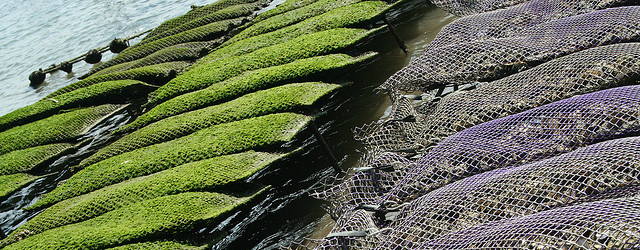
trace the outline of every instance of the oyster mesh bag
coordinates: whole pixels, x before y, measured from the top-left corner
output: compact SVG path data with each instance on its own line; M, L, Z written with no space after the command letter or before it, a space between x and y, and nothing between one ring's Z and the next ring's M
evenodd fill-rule
M464 42L435 48L428 50L422 55L414 60L410 64L393 75L378 88L385 90L397 90L410 91L417 90L426 91L442 85L456 85L481 81L488 81L497 79L537 65L541 63L585 49L610 44L637 41L640 37L640 6L631 6L605 9L542 23L519 31L514 36L476 41Z

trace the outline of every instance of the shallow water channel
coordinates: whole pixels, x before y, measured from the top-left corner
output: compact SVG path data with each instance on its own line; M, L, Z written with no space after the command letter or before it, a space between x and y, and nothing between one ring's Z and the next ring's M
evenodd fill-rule
M0 34L1 52L10 50L9 55L1 53L0 78L0 115L29 104L49 93L76 80L74 76L59 72L47 77L47 83L38 89L29 89L27 76L33 70L66 60L84 53L89 49L106 45L114 37L124 37L157 25L163 21L186 12L191 4L203 4L211 1L201 0L179 1L162 0L148 1L112 1L109 5L98 1L79 1L75 3L55 4L59 0L53 0L47 7L49 11L42 13L50 16L49 21L31 22L42 28L35 29L12 15L3 18L20 24L9 25L3 20L0 25L4 30ZM274 186L260 199L241 211L230 216L220 223L203 228L195 234L182 236L195 244L219 240L212 249L272 249L289 244L303 236L319 237L330 231L331 221L321 208L322 202L308 196L309 191L320 186L324 179L335 175L331 165L308 130L295 141L284 146L292 149L303 145L306 150L300 155L258 174L251 182ZM455 18L421 0L414 0L391 12L388 17L410 50L408 54L403 53L390 33L384 34L358 51L374 50L381 53L375 61L343 77L353 83L332 97L332 101L317 111L326 112L316 123L339 161L342 168L346 170L358 164L360 145L353 140L352 129L377 120L390 110L390 100L384 95L375 93L374 89L388 77L419 55L442 27ZM37 213L26 213L20 209L33 203L37 196L53 189L58 182L71 177L66 169L90 154L97 148L116 139L109 136L109 131L129 121L135 112L134 108L109 119L86 136L87 144L74 153L58 159L45 171L52 174L35 182L0 203L0 230L6 234ZM6 12L8 8L27 8L24 4L6 2L0 4L0 12ZM79 76L91 67L82 62L73 67ZM68 27L67 36L55 34L32 36L39 32L47 33L60 32ZM99 21L101 13L121 13ZM85 11L78 7L65 9L65 5L85 5ZM23 10L22 15L36 15L31 11ZM13 44L2 39L13 36ZM43 38L45 43L30 46ZM104 61L110 57L106 52Z

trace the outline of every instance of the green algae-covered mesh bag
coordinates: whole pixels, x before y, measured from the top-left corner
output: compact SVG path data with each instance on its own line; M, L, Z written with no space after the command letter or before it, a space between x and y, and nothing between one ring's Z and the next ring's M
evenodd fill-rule
M54 98L62 94L103 82L107 81L122 80L128 79L141 81L156 86L162 85L172 79L191 64L187 62L169 62L155 65L151 65L119 72L112 73L88 78L82 80L66 86L50 94L45 98Z
M113 185L76 197L64 200L48 208L16 229L12 234L0 242L0 246L17 242L20 238L31 236L47 230L91 219L113 210L138 202L178 193L203 190L217 190L234 185L239 184L259 171L267 167L276 161L287 156L287 154L275 154L250 151L242 153L217 157L185 164L149 175L136 178ZM18 232L30 231L30 235L24 236Z
M262 193L262 191L249 196L239 197L218 193L202 192L189 192L166 196L134 203L89 220L45 231L27 238L5 247L6 250L17 249L101 249L129 244L153 239L172 238L177 234L193 232L200 225L221 221L220 216L224 216Z
M109 104L99 106L79 109L65 113L55 115L45 119L19 126L0 132L0 139L3 143L0 146L0 154L5 154L17 150L48 144L60 142L69 142L88 132L91 128L114 112L120 109L124 105Z
M26 172L31 170L35 167L40 165L48 160L61 154L74 147L74 145L70 143L56 143L18 150L7 153L0 156L0 175L4 175L13 174L21 172Z
M133 61L144 57L162 49L175 45L189 42L204 41L209 41L219 38L232 28L242 23L245 18L235 18L237 19L224 20L212 23L190 30L184 31L180 33L137 46L133 46L121 52L117 56L110 60L93 69L83 77L92 75L94 73L106 68L122 63Z
M92 74L92 77L107 74L119 72L141 67L169 62L180 61L193 61L206 55L210 51L220 44L220 40L217 39L212 41L196 42L192 42L175 45L162 49L142 58L136 60L115 65L104 69Z
M257 2L257 0L221 0L214 3L196 8L191 10L185 14L175 18L168 20L164 22L160 25L152 30L143 40L147 40L152 38L157 35L173 29L185 24L212 14L228 7L241 4L244 4Z
M21 188L35 180L39 177L28 174L22 173L15 173L17 174L0 175L0 201L4 201L4 198Z
M320 74L329 74L341 71L350 67L354 67L359 64L370 60L378 54L370 52L357 57L352 57L345 54L333 54L296 60L290 63L243 72L239 75L212 85L206 88L181 95L171 99L156 106L140 116L133 122L118 129L116 133L130 132L152 123L168 117L220 103L257 90L264 89L286 83L305 79L314 78Z
M51 205L54 203L133 178L150 174L187 163L215 157L222 155L232 154L254 149L278 146L291 140L305 127L312 118L308 116L292 113L277 113L218 125L203 129L189 135L173 140L149 146L115 156L89 166L77 172L65 182L36 202L31 208L38 208Z
M151 145L175 139L195 132L201 129L220 124L275 113L301 110L312 105L321 98L336 90L340 85L316 82L314 83L295 83L251 93L221 104L185 113L164 119L137 130L123 137L111 144L101 149L93 155L85 159L80 163L80 167L89 165L113 156Z
M392 118L400 119L410 116L416 117L411 121L375 122L356 130L356 139L370 147L375 147L385 150L397 150L410 148L416 144L417 140L430 141L435 143L455 133L472 126L577 95L614 87L635 84L640 77L640 43L624 43L593 48L582 51L544 63L531 69L494 81L481 84L476 89L455 92L432 103L428 101L415 107L407 97L398 97L393 103Z
M135 80L117 80L115 81L108 81L99 83L83 88L78 89L50 98L46 98L28 106L19 109L0 117L0 131L16 126L21 125L48 117L57 113L61 110L108 103L121 103L133 99L143 97L156 88L143 82Z

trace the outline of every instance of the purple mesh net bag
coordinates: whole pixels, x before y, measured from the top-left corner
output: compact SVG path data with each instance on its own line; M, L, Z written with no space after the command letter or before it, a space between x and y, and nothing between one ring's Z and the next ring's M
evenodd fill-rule
M525 216L488 223L452 233L426 243L417 248L422 249L636 249L640 248L640 195L627 198L621 198L598 201L560 208Z
M612 191L631 186L640 183L640 137L632 137L599 143L548 159L524 165L496 170L466 178L435 190L413 201L401 211L394 222L390 225L392 232L383 242L383 246L394 250L396 245L408 248L416 247L423 243L449 233L484 223L533 214L571 204L608 198Z
M401 90L408 91L419 90L426 91L440 85L463 84L478 81L493 80L534 66L546 61L585 49L608 44L637 41L640 39L640 7L633 6L605 9L542 23L522 30L516 35L510 37L460 43L427 50L424 54L414 60L407 66L394 74L378 88L385 90Z
M415 108L406 97L397 97L392 112L392 118L416 116L415 122L376 122L355 131L356 138L370 149L375 147L381 150L395 150L412 147L418 139L435 143L450 135L472 126L495 119L520 112L579 94L591 92L602 89L632 84L640 80L640 43L625 43L598 47L582 51L544 63L531 69L494 81L486 83L473 90L455 92L434 103L428 102Z
M427 49L432 48L459 43L461 41L478 41L496 38L509 37L517 34L523 29L546 22L576 15L583 14L596 10L625 5L634 5L638 4L638 0L609 0L605 1L599 0L531 0L503 9L498 9L494 11L485 12L463 17L456 20L442 28L435 38L429 45Z

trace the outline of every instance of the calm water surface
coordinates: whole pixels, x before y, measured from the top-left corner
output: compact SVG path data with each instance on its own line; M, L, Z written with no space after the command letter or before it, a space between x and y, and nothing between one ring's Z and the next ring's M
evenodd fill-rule
M201 5L214 2L210 0L152 0L144 1L122 0L118 1L72 0L28 0L24 1L0 1L0 116L32 103L61 87L76 81L75 76L85 74L92 66L82 62L74 65L75 75L59 72L47 76L47 82L37 89L29 88L28 75L34 70L67 60L82 54L91 49L107 45L114 37L126 37L156 26L167 19L186 13L192 4ZM212 249L272 249L288 244L304 235L324 236L330 228L331 222L321 209L322 202L310 198L306 193L318 187L322 179L334 175L329 163L311 135L308 133L286 147L296 147L303 145L308 149L304 154L281 164L277 168L264 170L252 182L278 187L268 191L263 199L247 209L232 215L225 220L201 229L195 234L180 236L197 244L219 239ZM454 19L451 15L426 4L423 0L416 0L404 6L402 11L390 12L390 18L409 48L409 54L405 55L399 48L390 34L383 35L359 51L376 50L381 55L376 61L343 77L354 83L334 96L334 101L318 110L328 113L316 122L345 170L356 165L360 156L357 149L361 146L353 140L352 128L378 120L388 114L390 102L386 96L374 93L374 89L393 73L408 64L410 60L418 56L442 27ZM36 214L23 212L20 208L33 203L38 195L52 190L59 181L69 178L70 174L64 170L89 154L99 145L113 139L108 137L108 131L130 120L131 116L126 113L108 120L89 135L94 137L94 142L71 155L61 157L47 171L60 173L37 181L19 191L0 204L0 231L9 232ZM114 56L108 52L103 55L103 62ZM279 3L285 0L275 0Z

